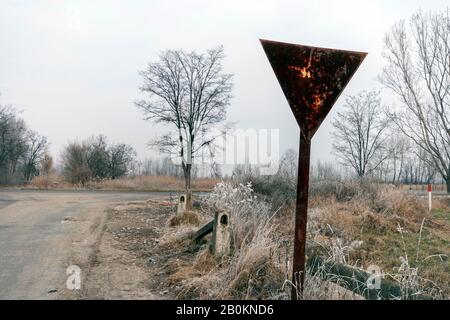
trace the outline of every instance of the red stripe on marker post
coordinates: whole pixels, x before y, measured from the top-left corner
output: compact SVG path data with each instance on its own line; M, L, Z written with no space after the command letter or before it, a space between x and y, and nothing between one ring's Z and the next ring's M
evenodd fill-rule
M429 211L433 210L432 209L432 185L430 184L428 184L428 194L429 198L428 196L429 200Z

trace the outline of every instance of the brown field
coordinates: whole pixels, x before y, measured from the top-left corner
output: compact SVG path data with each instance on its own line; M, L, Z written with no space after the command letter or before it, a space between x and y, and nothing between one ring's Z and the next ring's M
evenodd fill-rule
M112 179L106 180L92 181L88 182L83 185L74 185L69 183L60 175L53 174L48 176L37 176L28 184L22 187L29 189L61 189L112 190L135 191L179 191L184 189L184 181L183 179L170 176L144 176L128 177L111 180ZM218 183L221 180L209 178L200 178L194 180L192 184L193 191L208 191L213 189L214 185Z

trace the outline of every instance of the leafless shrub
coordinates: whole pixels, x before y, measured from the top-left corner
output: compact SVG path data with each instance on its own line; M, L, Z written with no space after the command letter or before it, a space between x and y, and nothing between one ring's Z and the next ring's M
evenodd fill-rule
M260 201L254 193L250 183L234 185L223 182L216 185L213 192L207 200L210 206L224 209L228 211L230 217L232 232L232 244L235 250L239 250L243 243L250 243L259 227L270 217L270 207L267 203Z
M313 182L310 187L310 194L312 197L316 196L325 198L334 197L339 201L348 201L355 198L365 197L368 198L375 198L378 193L378 186L374 183L367 180L347 180L341 181L337 180L335 181L321 181Z
M124 144L116 144L108 145L106 137L99 135L100 136L90 138L82 142L71 142L65 147L62 154L63 172L69 182L76 184L80 184L85 185L88 181L108 179L115 179L123 176L127 174L135 157L135 151L131 146Z
M357 177L362 178L369 176L386 160L387 156L385 149L386 132L390 122L383 111L383 107L380 95L378 91L364 91L354 96L347 96L344 107L344 111L338 113L336 118L332 123L335 130L333 134L334 139L333 148L337 156L341 161L342 165L351 168Z
M380 187L376 197L373 202L373 206L375 210L381 213L391 215L396 215L404 217L421 218L427 214L426 207L425 209L424 203L419 202L417 198L410 194L402 190L391 185L384 185Z
M46 153L45 153L39 164L40 168L40 174L46 176L50 175L54 170L53 166L54 164L53 158L50 154Z
M69 143L65 148L62 155L62 160L64 164L64 175L70 183L76 184L80 183L83 184L87 182L91 177L91 171L90 171L87 159L87 151L88 147L86 145L77 143Z

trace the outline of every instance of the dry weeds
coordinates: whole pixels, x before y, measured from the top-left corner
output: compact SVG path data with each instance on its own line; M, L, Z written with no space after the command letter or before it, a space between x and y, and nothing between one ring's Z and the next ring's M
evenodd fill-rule
M181 213L182 214L172 216L169 220L168 223L170 227L173 227L185 224L190 225L198 226L200 221L199 218L198 214L192 211L188 211Z
M189 213L181 218L175 218L176 206L165 201L130 204L117 208L112 218L125 223L127 227L108 228L119 242L118 246L136 253L141 265L146 265L151 282L147 285L151 291L164 297L187 299L288 299L291 290L290 281L294 205L288 203L284 207L274 211L269 204L255 196L250 185L221 183L195 213ZM342 186L340 196L316 192L310 201L308 237L326 248L328 260L343 263L364 269L373 264L380 266L383 271L405 288L402 299L411 299L418 293L431 295L436 298L450 298L450 266L448 257L450 240L450 212L447 201L435 202L438 211L428 213L421 198L416 198L401 190L390 186L360 186L353 184ZM232 246L230 255L219 259L213 257L208 247L209 236L200 244L192 243L191 237L198 227L209 221L217 208L226 208L230 216L230 225L232 232ZM307 272L303 299L358 299L362 298L324 280L319 273Z
M90 181L84 184L72 184L67 182L62 175L54 174L49 174L51 175L39 176L34 177L32 181L25 186L25 188L38 189L76 189L99 190L116 190L139 191L165 191L184 190L184 180L182 179L170 176L146 176L126 177L115 179L106 179ZM210 178L200 178L194 180L192 184L192 190L207 191L214 189L213 188L219 180Z

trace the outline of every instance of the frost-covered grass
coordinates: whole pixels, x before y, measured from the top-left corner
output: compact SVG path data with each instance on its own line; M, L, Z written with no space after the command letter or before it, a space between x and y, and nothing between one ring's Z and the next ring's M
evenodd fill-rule
M397 299L414 299L418 294L441 298L449 298L450 265L447 254L450 247L447 232L450 228L450 224L438 224L419 200L402 191L389 186L364 186L360 191L353 182L339 189L339 199L332 193L318 193L311 197L308 224L308 238L320 244L325 248L327 261L341 263L364 269L371 265L378 265L385 275L398 282L402 289L402 296ZM201 214L203 222L209 220L215 208L229 211L232 236L232 246L230 255L221 259L213 258L206 245L198 251L189 266L189 277L184 277L176 285L178 298L223 299L288 299L291 291L291 279L294 207L292 202L286 202L284 206L275 207L263 197L255 193L250 183L237 183L221 182L215 186L214 191L206 198L206 206ZM303 299L351 299L360 298L322 279L320 273L307 271ZM186 270L178 270L176 274L187 274Z

